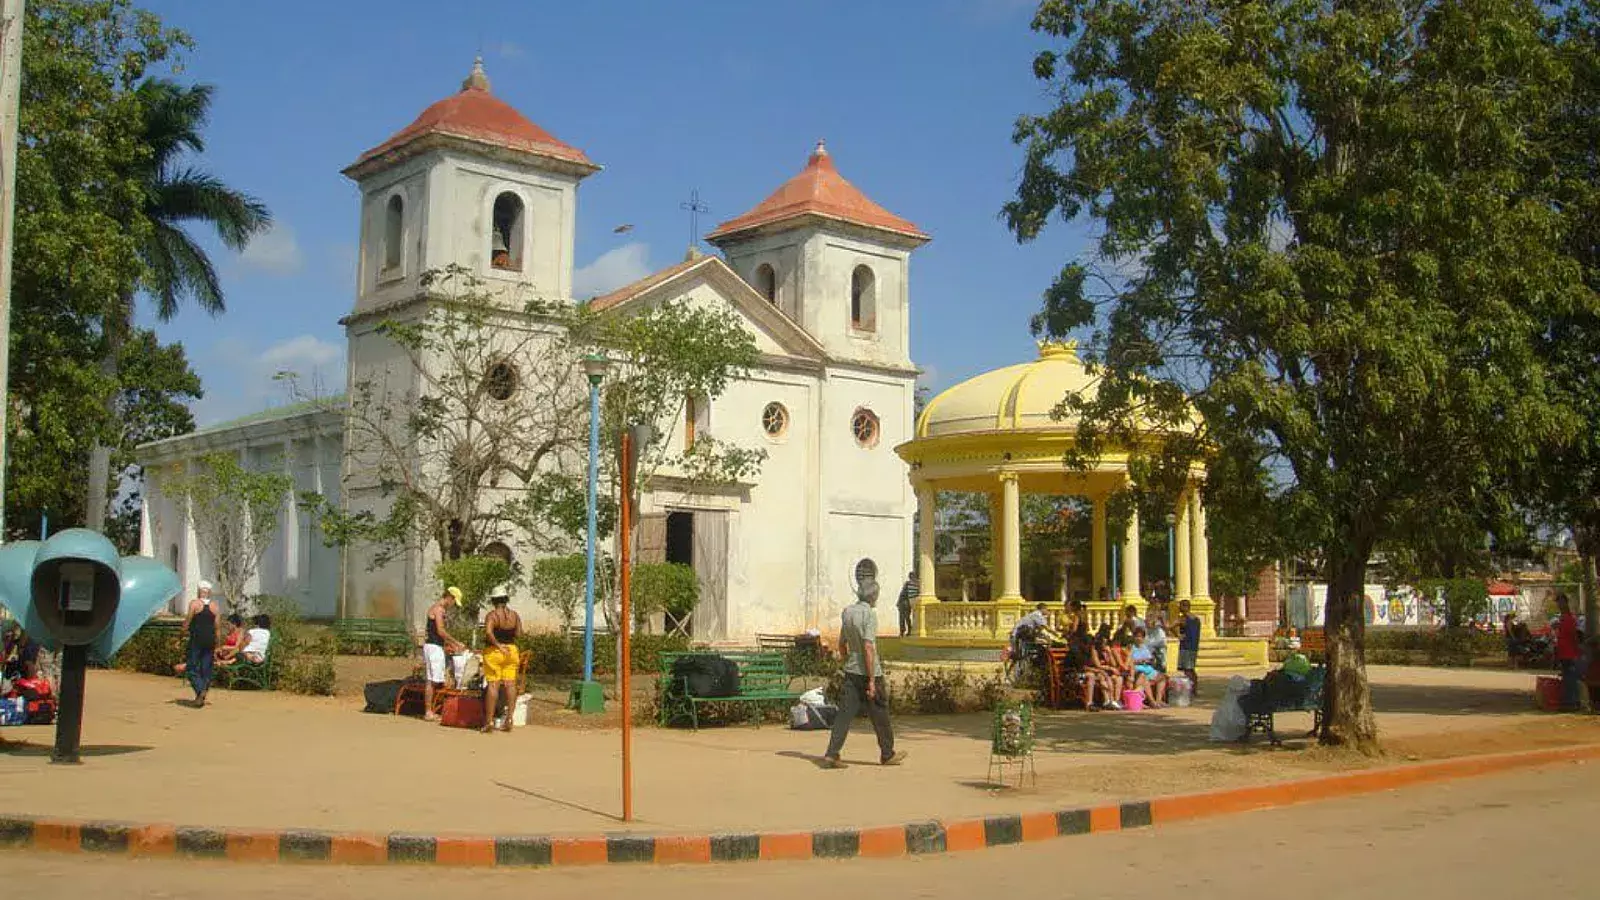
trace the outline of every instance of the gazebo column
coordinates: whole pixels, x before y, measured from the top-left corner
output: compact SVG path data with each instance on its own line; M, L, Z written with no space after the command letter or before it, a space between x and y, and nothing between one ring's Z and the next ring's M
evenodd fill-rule
M1122 545L1121 577L1122 595L1119 599L1123 605L1136 604L1141 601L1139 523L1138 510L1135 508L1130 511Z
M1202 499L1200 486L1196 485L1191 491L1189 500L1192 555L1191 568L1191 606L1194 613L1202 621L1202 633L1209 637L1216 637L1214 604L1209 594L1209 553L1205 509Z
M1092 575L1091 594L1091 601L1099 601L1103 590L1109 595L1108 573L1108 552L1106 528L1107 515L1104 497L1095 497L1093 501L1091 547L1091 571Z
M1174 513L1174 558L1175 568L1173 594L1175 600L1189 599L1192 595L1191 548L1189 501L1187 493L1180 494Z
M927 637L927 606L939 602L936 593L936 537L937 491L933 484L921 480L915 487L918 504L919 524L917 566L918 584L918 595L915 602L915 633L917 637Z
M1016 472L1001 473L1001 500L1003 531L1003 542L999 561L1002 575L1000 602L1024 603L1020 590L1021 556L1020 525L1020 488Z

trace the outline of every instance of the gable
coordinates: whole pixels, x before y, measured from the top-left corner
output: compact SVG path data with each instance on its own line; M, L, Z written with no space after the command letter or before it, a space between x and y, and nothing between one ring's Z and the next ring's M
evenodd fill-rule
M732 312L745 330L754 337L758 352L764 356L823 362L827 356L822 346L789 317L758 294L718 257L703 257L696 260L689 260L652 275L592 302L593 307L608 313L625 314L671 302L682 302L698 308L719 308Z

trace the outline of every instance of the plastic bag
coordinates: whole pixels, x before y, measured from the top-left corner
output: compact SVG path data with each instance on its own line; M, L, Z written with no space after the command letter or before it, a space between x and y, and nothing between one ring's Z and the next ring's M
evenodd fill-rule
M798 699L798 703L807 706L815 707L825 705L824 691L822 687L817 687L803 692Z
M1242 676L1235 675L1229 679L1224 695L1221 699L1212 719L1210 731L1210 740L1214 742L1235 742L1244 737L1248 729L1248 718L1241 707L1239 700L1250 690L1250 681Z
M1168 688L1168 700L1171 705L1177 707L1188 707L1192 704L1193 690L1193 684L1187 676L1180 674L1175 674L1169 677Z

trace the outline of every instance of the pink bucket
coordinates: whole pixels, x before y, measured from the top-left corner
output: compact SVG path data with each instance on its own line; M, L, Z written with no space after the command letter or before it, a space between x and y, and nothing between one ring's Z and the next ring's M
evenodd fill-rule
M1125 710L1130 711L1139 711L1144 709L1144 696L1142 691L1124 691L1122 694L1122 705Z

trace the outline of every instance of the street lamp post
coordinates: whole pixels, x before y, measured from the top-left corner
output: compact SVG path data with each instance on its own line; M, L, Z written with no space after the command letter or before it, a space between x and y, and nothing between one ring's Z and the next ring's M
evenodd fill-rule
M603 688L593 679L594 618L596 567L598 482L600 398L599 388L609 364L604 356L590 353L582 359L582 368L589 382L590 404L589 453L587 477L586 576L583 680L572 687L568 706L583 714L594 714L604 712Z

